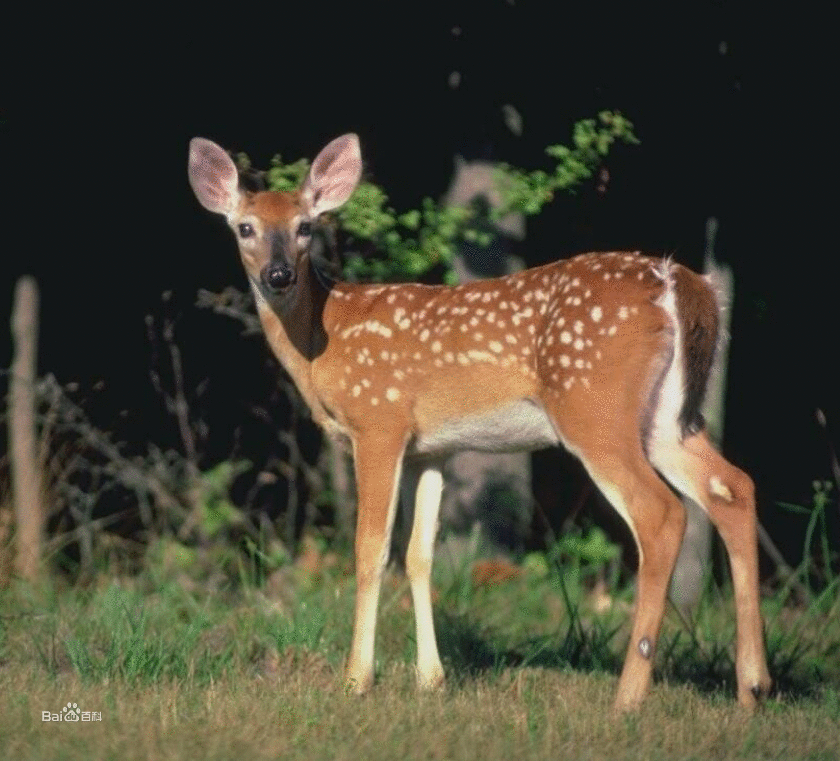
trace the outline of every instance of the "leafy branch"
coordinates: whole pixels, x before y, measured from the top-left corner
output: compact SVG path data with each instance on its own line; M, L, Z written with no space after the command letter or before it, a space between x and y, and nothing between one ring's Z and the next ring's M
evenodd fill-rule
M468 207L445 206L428 197L422 199L421 208L399 213L389 205L386 193L374 183L362 182L348 202L334 214L340 228L351 240L343 274L347 279L379 282L418 278L435 267L443 267L445 281L451 283L457 281L451 265L461 241L470 241L486 245L491 238L480 223L496 220L512 212L537 215L558 191L574 192L574 188L592 176L617 141L628 144L638 143L631 122L619 113L604 110L597 118L579 121L573 128L572 145L551 145L545 153L557 162L552 170L525 170L502 163L496 170L502 198L501 207L489 211ZM264 178L270 190L289 190L299 186L310 166L304 158L287 165L276 155ZM249 166L245 157L239 159L240 166ZM357 250L362 242L366 243L364 254Z

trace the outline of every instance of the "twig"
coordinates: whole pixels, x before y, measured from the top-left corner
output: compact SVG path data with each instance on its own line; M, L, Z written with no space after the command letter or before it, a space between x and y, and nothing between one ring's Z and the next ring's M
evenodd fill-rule
M135 458L127 458L110 439L108 435L90 425L81 409L67 397L53 375L47 375L38 382L39 395L60 410L64 425L81 436L83 442L102 457L105 464L100 468L114 480L134 492L143 491L150 493L158 505L166 510L170 510L178 514L184 513L184 508L167 485L145 468L140 466Z
M170 392L163 387L160 375L155 366L154 359L156 355L157 339L154 317L147 315L145 319L148 339L153 349L153 364L149 371L153 386L163 400L166 408L176 419L180 436L187 462L189 480L197 484L199 476L198 458L195 439L189 417L189 404L184 389L183 363L180 350L174 339L174 324L171 319L165 318L160 332L169 353L174 391Z
M818 423L822 428L826 437L829 453L830 463L835 484L839 495L837 501L838 510L840 510L840 463L833 445L826 416L822 409L817 408L816 413L816 418Z
M201 308L209 308L216 313L227 316L244 324L243 335L257 334L263 331L258 317L254 314L253 299L250 293L244 293L233 287L227 287L221 293L217 293L203 289L198 290L196 305Z
M786 582L801 595L805 600L809 596L808 591L803 584L796 579L796 572L785 560L782 554L762 524L758 521L757 525L759 541L762 548L776 565L778 573L785 578Z

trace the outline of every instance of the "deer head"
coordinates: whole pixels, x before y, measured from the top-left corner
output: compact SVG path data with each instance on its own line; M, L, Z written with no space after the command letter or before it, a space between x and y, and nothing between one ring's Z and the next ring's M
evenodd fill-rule
M242 261L257 299L281 299L296 284L301 265L308 259L312 240L313 227L321 215L342 205L347 201L359 182L362 166L358 137L354 134L347 134L333 140L318 154L300 188L292 192L249 192L239 187L237 170L229 155L213 141L197 137L190 141L188 173L191 186L199 202L210 211L223 215L236 237Z

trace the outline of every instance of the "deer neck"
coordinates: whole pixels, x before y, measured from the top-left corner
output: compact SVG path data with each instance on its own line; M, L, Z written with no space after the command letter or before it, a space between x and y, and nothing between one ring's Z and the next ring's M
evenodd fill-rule
M317 419L322 408L314 389L311 370L313 361L324 351L327 339L323 324L323 312L329 293L329 283L318 276L308 254L304 254L299 261L297 282L286 292L276 295L266 295L259 284L251 282L257 305L257 311L270 347L293 380Z

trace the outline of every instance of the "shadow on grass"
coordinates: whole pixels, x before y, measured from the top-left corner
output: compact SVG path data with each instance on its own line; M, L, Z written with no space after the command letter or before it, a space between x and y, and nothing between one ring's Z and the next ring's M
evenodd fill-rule
M553 636L539 637L524 641L515 647L501 647L468 616L436 610L436 626L441 656L447 668L447 677L457 684L464 684L483 678L500 675L504 670L529 667L568 672L620 674L626 645L617 636L617 630L608 630L597 625L586 630L575 624ZM660 639L654 675L655 682L690 686L700 693L734 700L737 695L732 643L724 642L702 647L683 631ZM774 680L774 695L783 695L787 699L819 700L826 687L826 680L820 669L800 652L777 650L768 646L769 667Z
M470 681L481 677L500 674L504 669L529 667L568 671L578 671L618 673L622 662L609 646L616 633L601 629L586 633L571 627L566 633L551 637L537 637L523 642L516 648L500 647L473 622L468 617L437 610L436 625L441 656L449 667L448 671L456 681Z

